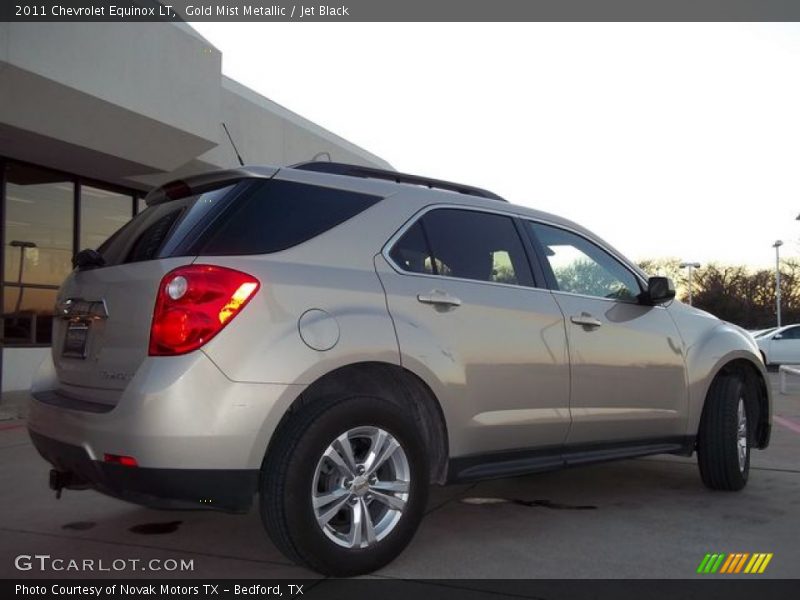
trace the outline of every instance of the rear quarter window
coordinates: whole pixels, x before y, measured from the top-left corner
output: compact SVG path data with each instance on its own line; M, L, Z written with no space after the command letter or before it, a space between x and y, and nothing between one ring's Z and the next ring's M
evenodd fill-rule
M256 184L236 201L216 223L198 250L201 255L239 255L273 253L290 248L315 237L339 225L380 201L381 197L348 191L277 180L268 180Z

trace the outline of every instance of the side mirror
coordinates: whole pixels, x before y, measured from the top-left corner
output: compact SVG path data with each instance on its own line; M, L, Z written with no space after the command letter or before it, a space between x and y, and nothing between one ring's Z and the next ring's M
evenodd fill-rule
M659 305L670 301L674 299L676 294L674 284L671 279L667 277L655 276L648 279L647 289L642 295L642 303L650 305Z
M774 335L772 339L775 340L781 340L783 337L784 336L780 333L778 333Z

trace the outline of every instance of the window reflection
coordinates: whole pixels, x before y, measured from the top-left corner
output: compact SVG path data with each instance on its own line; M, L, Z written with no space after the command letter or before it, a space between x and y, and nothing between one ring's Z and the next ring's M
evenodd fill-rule
M4 265L4 282L0 323L0 342L10 345L46 345L51 343L52 316L58 288L72 270L71 262L76 231L74 210L75 186L80 184L81 226L77 233L80 248L96 248L112 234L130 220L132 215L134 192L121 193L78 182L78 177L24 164L9 161L0 165L6 174L5 197L5 220L1 225L5 234L2 258Z
M115 232L132 218L132 196L118 193L86 185L81 185L81 220L80 249L90 248L96 249Z
M62 175L23 165L12 164L7 167L5 238L5 282L12 283L45 284L59 285L71 269L73 221L74 184Z
M576 234L551 226L530 222L530 226L542 247L557 283L560 291L617 300L634 301L641 292L639 284L635 276L617 260L594 244Z
M6 166L6 207L4 260L5 280L3 295L3 342L9 344L49 344L51 339L52 314L57 291L47 286L58 286L71 270L73 227L74 184L69 177L34 167L12 163Z
M3 341L7 344L51 344L52 316L58 290L6 285L3 291L4 334Z

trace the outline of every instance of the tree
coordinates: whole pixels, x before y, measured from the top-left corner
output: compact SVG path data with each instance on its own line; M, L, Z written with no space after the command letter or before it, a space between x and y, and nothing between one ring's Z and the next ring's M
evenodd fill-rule
M775 272L769 269L751 270L743 266L726 266L712 263L695 270L693 281L693 303L696 307L711 313L722 319L750 329L759 329L776 325ZM800 321L800 261L786 258L781 265L782 322L788 324ZM644 261L639 265L648 273L670 276L675 280L679 299L686 301L688 294L686 273L678 267L680 261L670 258Z
M630 298L631 294L620 281L594 261L583 259L573 261L567 265L554 269L554 274L559 284L559 289L563 291L609 298Z

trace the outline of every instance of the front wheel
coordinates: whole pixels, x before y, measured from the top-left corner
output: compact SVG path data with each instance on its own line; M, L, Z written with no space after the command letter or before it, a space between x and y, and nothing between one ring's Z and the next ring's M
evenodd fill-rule
M698 461L701 477L705 485L711 489L735 491L742 489L746 485L749 473L752 433L756 420L752 415L755 404L744 381L738 375L724 375L717 378L713 384L708 396L701 421L697 444Z
M313 401L290 418L270 452L262 471L260 501L262 519L273 542L288 557L325 575L348 576L371 572L393 560L410 541L422 517L427 498L428 468L424 442L408 413L389 400L373 397L337 397Z

